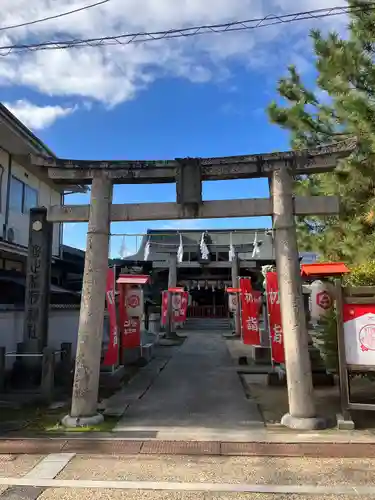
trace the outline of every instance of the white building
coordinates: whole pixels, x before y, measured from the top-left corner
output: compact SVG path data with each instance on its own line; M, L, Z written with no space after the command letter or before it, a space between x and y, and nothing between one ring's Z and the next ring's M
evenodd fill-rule
M23 273L25 268L29 233L29 210L34 207L62 204L64 187L53 183L42 168L34 167L19 159L19 155L36 154L55 155L34 134L0 103L0 270L17 271ZM62 224L55 224L53 238L53 257L62 257Z

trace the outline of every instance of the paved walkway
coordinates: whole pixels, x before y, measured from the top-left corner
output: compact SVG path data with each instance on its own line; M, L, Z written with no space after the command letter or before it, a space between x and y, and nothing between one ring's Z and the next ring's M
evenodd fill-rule
M0 462L0 500L125 500L268 500L350 500L375 498L375 461L367 459L329 459L300 457L294 458L278 458L270 457L162 456L148 455L128 457L94 455L89 456L61 453L39 457L33 466L28 456L9 457L14 461Z
M235 370L231 370L232 361L222 335L209 332L193 332L177 351L141 399L134 401L128 408L117 426L116 431L131 431L159 439L223 440L234 441L248 440L256 428L263 429L263 422L256 403L246 398L241 382Z

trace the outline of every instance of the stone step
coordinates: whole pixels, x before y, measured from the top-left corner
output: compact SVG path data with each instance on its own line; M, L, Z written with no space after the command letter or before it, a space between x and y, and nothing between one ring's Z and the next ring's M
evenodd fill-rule
M207 322L214 323L229 323L230 321L230 319L222 318L189 318L188 317L187 322L196 323L203 323Z
M217 330L226 330L231 328L231 323L229 319L223 318L206 318L208 319L200 318L189 318L185 325L185 329L196 330L206 330L210 331Z
M187 320L187 323L194 324L213 324L217 325L224 324L230 324L230 321L220 321L207 319L205 320L196 320L190 321L192 320Z

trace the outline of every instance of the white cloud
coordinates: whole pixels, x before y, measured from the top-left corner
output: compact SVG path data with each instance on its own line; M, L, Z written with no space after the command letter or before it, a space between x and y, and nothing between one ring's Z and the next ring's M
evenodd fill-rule
M38 106L26 100L19 100L13 103L4 103L5 106L22 122L31 129L38 130L44 129L50 126L59 118L67 116L73 113L77 109L74 107L69 107L65 108L60 106Z
M138 92L148 86L158 77L174 76L200 83L215 79L222 79L228 77L228 62L236 60L248 66L258 62L258 70L269 71L269 56L282 59L288 43L291 51L295 49L295 38L306 38L306 32L312 23L305 21L287 26L281 25L253 31L199 36L195 38L178 39L123 46L115 45L99 48L89 48L26 53L0 58L0 85L15 85L25 86L49 96L79 97L84 101L96 100L108 106L113 106L135 97ZM163 30L172 28L256 18L272 13L277 14L295 12L296 8L294 0L216 0L210 3L199 0L112 0L104 5L68 16L26 27L0 32L0 45L57 39L84 38L152 30ZM1 0L1 27L53 15L85 5L90 0ZM301 0L298 4L299 11L344 4L345 0ZM342 18L327 19L328 26L341 24ZM259 65L260 58L267 64Z

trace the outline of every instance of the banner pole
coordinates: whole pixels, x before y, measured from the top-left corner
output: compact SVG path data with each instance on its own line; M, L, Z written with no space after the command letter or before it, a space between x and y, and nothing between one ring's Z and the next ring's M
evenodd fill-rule
M114 294L115 312L115 326L117 333L117 345L118 343L118 324L117 317L116 298L116 265L114 265L113 268L113 290ZM113 365L112 366L112 372L114 372L119 363L119 349L117 349L117 359Z
M267 327L269 338L271 354L271 360L272 370L274 373L275 369L275 366L272 349L272 336L271 329L270 316L268 304L268 297L267 288L265 292L266 304L267 326ZM266 279L267 281L267 276Z
M240 324L240 331L241 339L242 343L244 343L243 332L243 326L242 319L243 321L242 306L242 294L241 281L242 277L239 276L237 285L240 290L238 293L237 307L239 308L239 315L238 313Z

